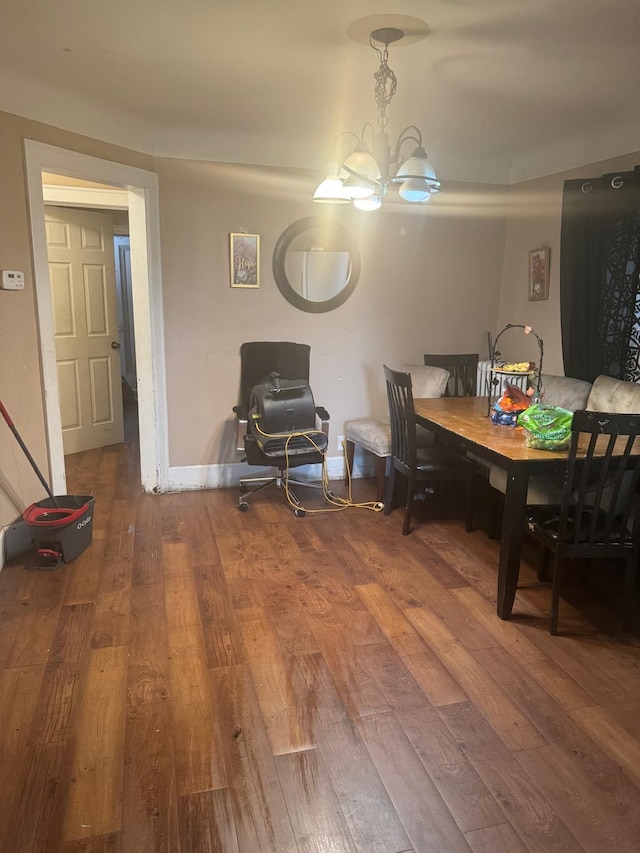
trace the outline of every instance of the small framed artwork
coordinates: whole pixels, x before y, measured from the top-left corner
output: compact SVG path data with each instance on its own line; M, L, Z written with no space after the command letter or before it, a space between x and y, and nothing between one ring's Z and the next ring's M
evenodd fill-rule
M550 247L543 247L529 251L529 301L545 300L549 298L549 281Z
M230 233L230 265L231 287L248 288L258 288L260 282L259 275L260 271L259 256L259 244L260 238L258 234L236 233Z

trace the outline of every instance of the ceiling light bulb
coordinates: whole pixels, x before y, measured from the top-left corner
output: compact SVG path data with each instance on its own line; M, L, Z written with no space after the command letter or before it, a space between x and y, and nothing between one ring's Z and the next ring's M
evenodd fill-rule
M357 177L351 175L345 180L343 185L344 189L351 199L364 199L368 198L374 194L375 188L369 183Z
M431 193L429 188L425 180L420 178L409 178L402 183L399 190L399 195L403 200L411 202L424 202L429 200Z
M317 188L313 197L313 202L341 204L351 202L351 197L345 190L342 181L335 177L327 177Z
M365 211L371 211L378 210L382 204L382 198L378 195L373 195L365 199L354 199L353 203L356 208Z

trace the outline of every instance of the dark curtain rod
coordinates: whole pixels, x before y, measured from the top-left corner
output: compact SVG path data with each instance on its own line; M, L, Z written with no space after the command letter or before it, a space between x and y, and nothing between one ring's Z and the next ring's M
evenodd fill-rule
M619 189L624 185L625 181L640 177L640 166L636 166L633 171L617 173L611 173L605 174L598 178L584 181L581 188L583 193L588 193L592 191L594 182L608 181L613 189Z

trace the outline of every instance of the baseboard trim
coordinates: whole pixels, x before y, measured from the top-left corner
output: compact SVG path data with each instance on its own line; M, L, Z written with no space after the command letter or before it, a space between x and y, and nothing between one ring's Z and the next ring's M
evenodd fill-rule
M218 488L231 488L236 487L241 476L256 477L263 473L267 477L273 469L250 466L245 463L225 463L223 464L188 466L169 466L167 473L167 491L172 492ZM326 458L328 477L332 480L344 478L344 460L342 455ZM352 479L374 476L374 466L366 459L355 458ZM298 467L295 473L316 481L319 476L319 465L311 465Z

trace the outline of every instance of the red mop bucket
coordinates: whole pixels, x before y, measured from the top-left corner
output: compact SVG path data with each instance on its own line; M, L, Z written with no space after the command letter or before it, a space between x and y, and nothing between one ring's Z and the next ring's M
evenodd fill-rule
M92 543L94 496L62 495L40 501L29 506L23 513L23 519L29 527L38 547L37 552L40 557L42 568L55 568L74 559L82 553Z
M50 498L31 504L23 513L23 519L30 529L37 545L42 568L52 569L71 561L85 550L92 542L94 497L90 496L67 495L55 496L17 430L1 400L0 413L11 430Z

